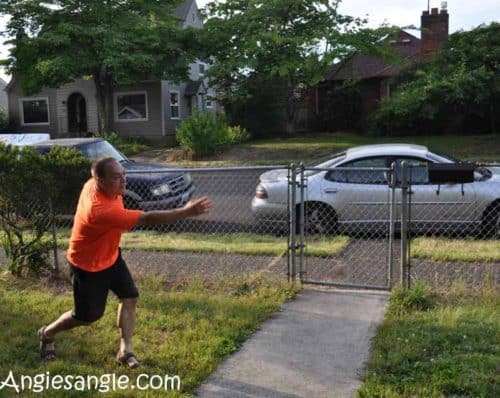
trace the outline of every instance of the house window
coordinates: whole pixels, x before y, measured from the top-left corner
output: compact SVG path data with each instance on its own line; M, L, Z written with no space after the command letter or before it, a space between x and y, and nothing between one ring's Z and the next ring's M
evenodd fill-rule
M213 106L212 100L208 95L205 100L205 107L208 108L212 108Z
M120 92L114 94L115 121L125 122L144 121L148 121L148 105L146 92Z
M180 117L180 101L179 103L180 97L179 92L170 92L170 101L171 119L179 119Z
M202 76L204 75L206 67L204 63L198 63L199 71L199 75Z
M50 125L49 106L48 96L43 98L20 98L20 106L22 125Z

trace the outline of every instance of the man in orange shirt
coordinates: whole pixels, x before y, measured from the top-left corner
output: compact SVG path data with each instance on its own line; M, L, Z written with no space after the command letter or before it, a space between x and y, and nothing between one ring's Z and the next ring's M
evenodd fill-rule
M188 202L183 208L170 210L144 212L140 210L128 210L124 208L122 198L126 184L124 169L114 158L103 158L92 164L92 177L84 186L81 192L75 217L67 257L72 274L74 309L64 313L56 320L38 331L41 356L46 360L53 360L55 356L54 336L59 332L83 325L89 325L97 320L103 315L109 290L113 291L120 300L117 322L121 333L120 347L116 360L134 369L139 363L132 350L132 337L135 325L138 291L127 267L121 256L119 244L122 233L131 229L137 225L150 225L170 223L188 217L200 215L211 211L211 201L206 197Z

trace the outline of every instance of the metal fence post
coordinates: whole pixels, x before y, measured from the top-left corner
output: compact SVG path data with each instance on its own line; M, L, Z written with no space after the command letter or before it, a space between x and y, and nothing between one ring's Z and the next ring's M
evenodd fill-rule
M389 232L389 249L388 258L387 281L387 285L390 290L392 284L393 262L393 247L394 243L395 211L395 197L396 199L395 191L396 187L395 168L395 163L392 163L390 172L388 180L390 191L390 212L389 219L390 217Z
M301 161L300 166L300 206L299 223L300 227L299 246L299 270L300 280L302 281L306 273L305 269L304 254L305 245L304 240L305 227L304 229L305 217L305 203L304 205L306 183L305 180L305 166Z
M55 215L53 207L52 199L50 197L49 200L49 206L50 218L52 237L53 249L54 261L54 265L56 273L59 273L58 249L57 246L57 237L55 221Z
M407 279L406 275L407 271L407 233L408 209L407 205L408 199L408 165L406 161L402 161L402 166L401 189L401 258L400 281L402 286L407 288Z
M289 267L288 271L289 275L289 281L295 282L296 272L296 205L296 177L297 179L296 166L293 164L290 165L289 182L289 245L288 249L289 255Z

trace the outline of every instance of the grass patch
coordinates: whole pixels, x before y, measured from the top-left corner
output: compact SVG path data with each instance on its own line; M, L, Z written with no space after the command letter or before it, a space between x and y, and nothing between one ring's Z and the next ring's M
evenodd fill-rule
M431 293L424 285L419 285L406 292L397 289L393 292L387 315L374 340L364 384L358 392L358 397L441 397L446 396L469 397L500 397L500 379L498 368L500 361L500 303L494 287L485 287L477 291L466 290L461 287L453 288L446 292Z
M500 261L500 242L496 240L452 239L448 238L434 238L420 237L413 240L411 244L411 254L412 258L429 259L436 261L457 261L474 262L478 261L485 262L491 262Z
M166 251L233 254L250 255L270 255L277 256L285 254L287 249L287 238L268 235L262 235L242 233L234 234L175 233L175 232L138 231L123 234L120 246L127 250ZM308 254L314 256L330 256L340 252L347 246L350 238L343 236L330 236L332 237L312 238L308 239ZM58 230L58 243L61 248L68 248L70 230Z
M228 149L215 156L197 161L180 161L169 163L187 167L261 165L277 165L303 161L307 163L321 158L330 156L334 153L345 150L353 146L386 143L411 143L425 145L432 151L445 153L464 160L488 162L500 162L500 147L491 144L499 141L500 135L468 135L458 136L454 135L442 136L372 136L343 133L324 133L322 134L305 134L291 137L254 140Z
M144 365L137 371L127 370L114 364L114 358L118 345L118 331L115 325L116 319L117 301L109 298L105 316L96 323L87 328L83 327L62 333L57 343L57 360L46 364L39 359L36 331L41 325L54 319L72 306L72 293L64 286L56 291L45 283L32 280L17 280L4 275L0 280L0 297L2 304L0 315L0 328L2 335L0 342L0 380L4 381L11 369L16 376L42 374L48 371L53 375L95 375L99 377L105 374L128 375L133 382L140 373L151 375L178 375L181 379L181 392L147 391L143 394L131 389L114 393L110 392L108 396L133 397L137 396L158 397L188 397L226 356L236 350L246 338L286 300L292 298L299 289L282 281L255 277L202 280L191 280L169 283L158 277L142 276L137 279L141 295L138 307L138 317L134 343L134 349ZM96 391L87 392L50 390L42 395L49 397L91 397L96 395ZM4 389L0 394L14 396L14 392ZM21 396L36 396L25 391Z

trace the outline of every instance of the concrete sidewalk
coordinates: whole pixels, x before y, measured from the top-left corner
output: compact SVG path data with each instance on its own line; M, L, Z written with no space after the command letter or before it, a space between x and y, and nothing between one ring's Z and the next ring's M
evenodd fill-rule
M217 370L198 390L197 396L205 398L247 398L251 397L268 398L280 398L353 397L361 384L360 378L369 355L370 341L374 334L376 326L382 321L388 298L388 293L332 290L304 290L296 299L285 304L280 312L264 323L259 331L243 344L240 350L221 364Z

